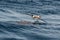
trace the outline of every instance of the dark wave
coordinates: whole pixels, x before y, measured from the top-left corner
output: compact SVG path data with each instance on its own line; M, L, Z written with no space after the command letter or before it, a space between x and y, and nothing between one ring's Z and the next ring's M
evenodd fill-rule
M60 8L59 9L60 4L59 2L60 2L59 0L54 0L56 1L52 0L42 0L44 1L40 0L1 0L0 3L1 1L0 6L1 7L5 8L4 7L8 8L17 9L16 11L22 13L26 13L26 14L30 13L41 14L41 13L44 14L60 14L60 10L59 12ZM3 2L4 2L4 3L3 4ZM2 5L3 5L3 6L2 7ZM34 9L34 10L33 11L33 9ZM21 10L22 10L22 11L21 12ZM24 10L26 11L23 11Z
M0 0L0 40L60 40L60 0ZM30 15L39 15L41 16L41 19L45 20L47 22L44 26L44 24L41 25L37 24L32 25L34 24L29 24L25 25L24 23L24 25L18 24L14 21L22 21L20 20L26 21L24 20L28 21L32 21L30 22L35 21Z
M2 40L60 40L58 39L53 37L49 37L49 36L45 34L44 36L43 33L48 33L46 34L50 33L41 29L44 29L44 27L39 26L41 27L39 29L36 25L36 27L32 26L18 25L14 23L14 24L7 22L0 22L0 33L1 37L0 38ZM54 32L50 31L53 33L56 33ZM37 28L38 28L38 29L37 30ZM45 29L46 29L47 28L45 28ZM2 34L3 35L1 35L1 34Z

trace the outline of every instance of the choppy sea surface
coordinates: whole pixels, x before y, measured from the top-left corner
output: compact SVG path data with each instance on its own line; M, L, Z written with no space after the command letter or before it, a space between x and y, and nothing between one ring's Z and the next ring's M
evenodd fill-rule
M0 40L60 40L60 0L0 0ZM29 15L33 14L37 14L42 16L41 20L42 19L45 20L47 22L46 25L18 25L13 22L14 21L26 20L27 21L35 21L31 18L32 17L26 14L31 14ZM10 23L6 21L11 21L14 23Z

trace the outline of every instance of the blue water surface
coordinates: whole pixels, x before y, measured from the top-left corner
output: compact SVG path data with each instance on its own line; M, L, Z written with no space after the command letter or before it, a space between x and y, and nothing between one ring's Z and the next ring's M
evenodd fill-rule
M60 0L0 0L0 40L60 40ZM25 25L15 24L17 23L12 21L19 21L23 20L30 21L34 21L34 19L32 19L30 15L32 15L32 14L36 15L40 15L41 17L41 19L45 20L47 22L46 25L30 25L32 24ZM11 21L13 22L8 22Z

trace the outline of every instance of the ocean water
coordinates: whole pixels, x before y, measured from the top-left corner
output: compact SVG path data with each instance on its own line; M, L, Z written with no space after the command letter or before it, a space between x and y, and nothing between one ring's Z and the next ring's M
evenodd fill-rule
M60 0L0 0L0 40L60 40ZM24 20L29 21L35 21L31 18L30 14L31 16L32 14L36 15L40 15L42 18L41 19L45 20L47 22L45 26L44 24L42 25L29 25L31 24L27 25L29 24L25 25L22 25L18 24L20 25L16 24L17 23L12 21L19 21L23 20L24 22Z

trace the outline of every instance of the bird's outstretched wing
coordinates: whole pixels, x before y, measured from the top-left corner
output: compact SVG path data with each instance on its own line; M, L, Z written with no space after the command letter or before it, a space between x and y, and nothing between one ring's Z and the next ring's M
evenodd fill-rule
M41 19L39 19L45 22L46 24L47 22L45 20Z

